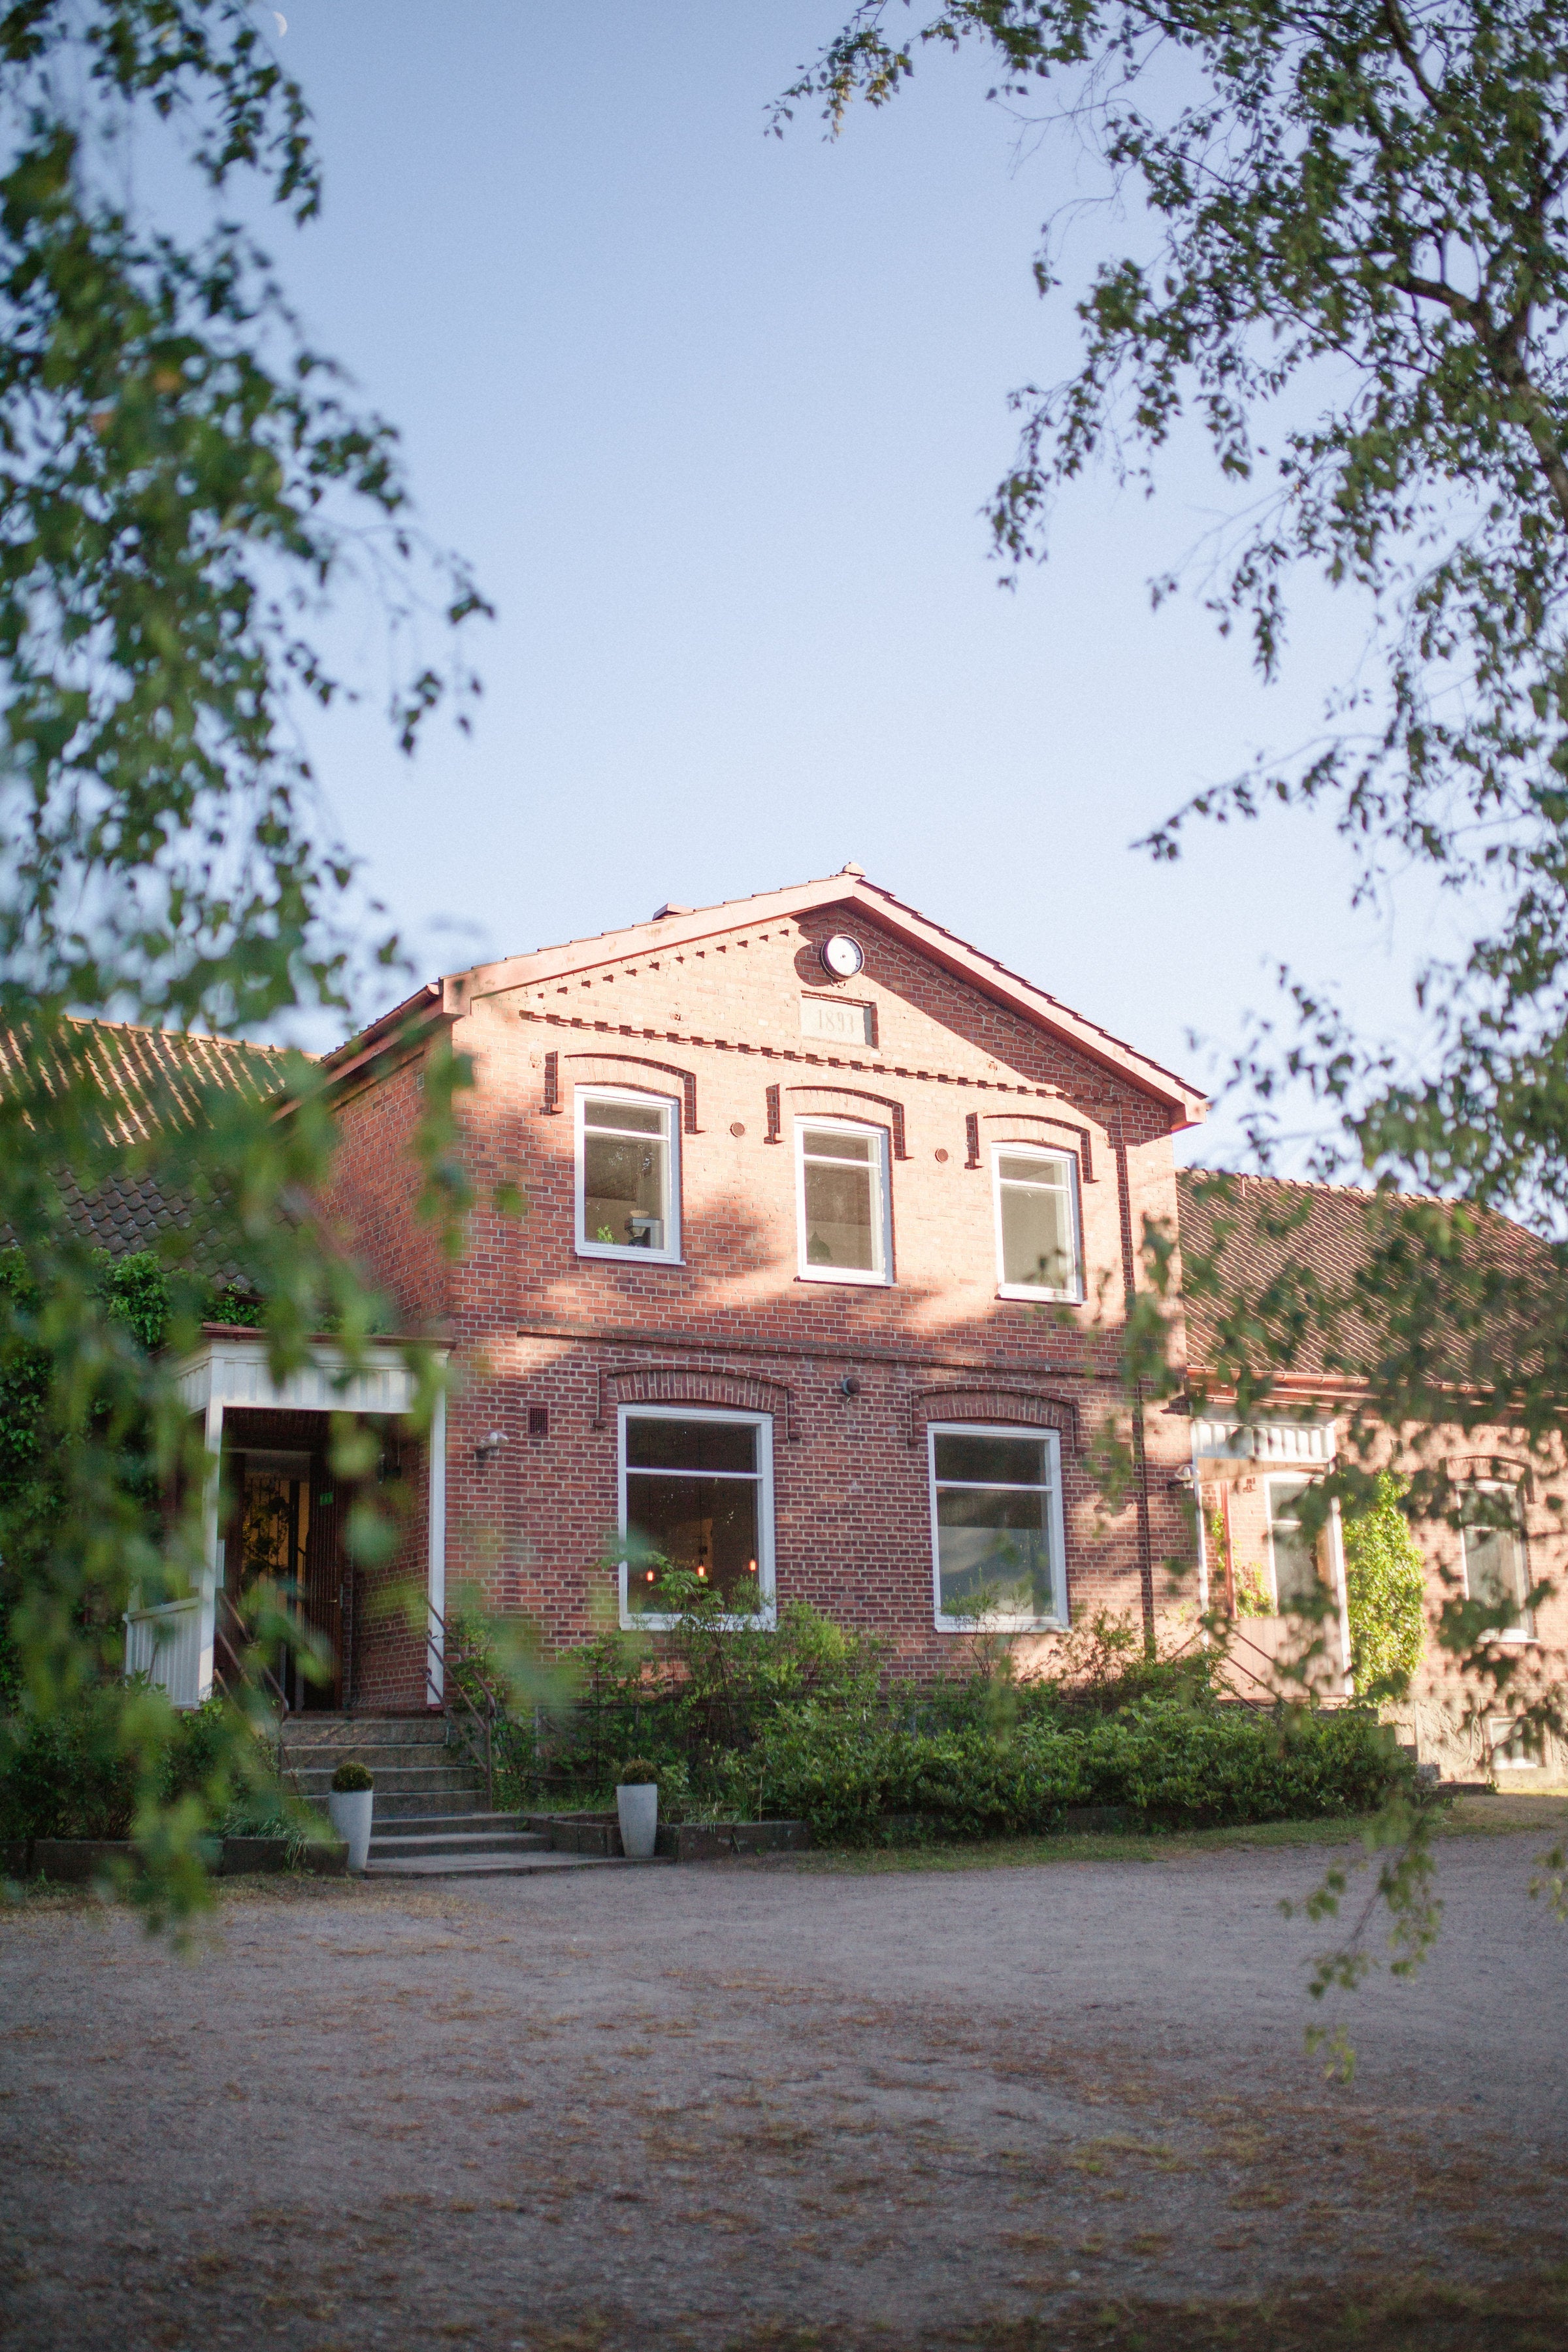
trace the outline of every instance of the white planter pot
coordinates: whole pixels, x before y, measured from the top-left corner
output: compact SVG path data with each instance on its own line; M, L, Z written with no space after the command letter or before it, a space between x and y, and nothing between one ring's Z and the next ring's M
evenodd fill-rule
M657 1783L618 1785L616 1792L620 1832L624 1853L628 1858L647 1859L654 1857L657 1838L658 1790Z
M329 1811L334 1832L348 1843L348 1869L352 1874L360 1874L365 1871L372 1832L374 1802L374 1790L355 1791L331 1791L329 1795Z

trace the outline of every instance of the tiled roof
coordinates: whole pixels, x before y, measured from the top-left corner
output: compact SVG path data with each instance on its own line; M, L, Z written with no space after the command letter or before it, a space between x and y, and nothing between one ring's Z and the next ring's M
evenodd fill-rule
M1207 1263L1217 1270L1226 1302L1247 1301L1276 1339L1287 1338L1290 1374L1352 1378L1420 1360L1436 1378L1510 1381L1538 1370L1546 1334L1563 1322L1563 1273L1547 1242L1495 1212L1480 1212L1479 1229L1456 1265L1446 1265L1423 1233L1421 1213L1443 1205L1416 1196L1190 1169L1176 1171L1183 1262L1190 1268L1186 1309L1189 1359L1195 1368L1213 1370L1218 1354L1220 1303L1192 1278ZM1291 1314L1314 1287L1338 1306L1327 1331L1310 1313Z
M163 1129L196 1121L215 1094L232 1094L258 1102L281 1090L284 1050L197 1034L168 1032L130 1024L72 1020L66 1024L68 1047L96 1085L104 1141L110 1150L129 1150ZM119 1256L149 1248L160 1231L173 1224L190 1226L197 1212L188 1194L165 1190L153 1175L127 1169L85 1191L70 1171L59 1171L58 1181L68 1220L80 1237ZM16 1033L0 1032L0 1091L16 1079L22 1069L23 1042ZM204 1252L215 1275L233 1276L221 1237L216 1234Z

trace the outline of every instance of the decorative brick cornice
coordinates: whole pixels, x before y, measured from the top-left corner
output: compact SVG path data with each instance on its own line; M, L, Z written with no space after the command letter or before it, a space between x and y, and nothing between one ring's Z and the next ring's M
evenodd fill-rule
M1096 1386L1121 1386L1121 1371L1060 1363L1003 1361L938 1349L892 1349L850 1339L838 1342L811 1335L791 1339L749 1340L733 1339L721 1333L637 1328L564 1317L548 1320L542 1318L514 1327L514 1337L567 1345L599 1344L624 1349L652 1349L723 1358L737 1355L797 1362L874 1363L913 1372L950 1371L977 1375L968 1385L1001 1393L1006 1381L1051 1381L1069 1379ZM1033 1395L1043 1392L1033 1388L1017 1392Z
M1068 1091L1058 1086L1011 1081L842 1056L826 1055L785 1046L757 1045L739 1040L589 1019L523 1007L516 1010L519 1021L569 1031L753 1055L765 1062L848 1072L879 1078L956 1087L1004 1097L1090 1103L1104 1108L1118 1108L1118 1098Z

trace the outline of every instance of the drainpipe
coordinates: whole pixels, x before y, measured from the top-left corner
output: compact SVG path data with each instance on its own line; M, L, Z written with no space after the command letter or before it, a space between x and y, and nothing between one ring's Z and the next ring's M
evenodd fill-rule
M433 1404L428 1439L427 1626L426 1675L428 1705L440 1707L444 1697L444 1624L446 1610L446 1489L447 1486L446 1399L444 1387L437 1390Z

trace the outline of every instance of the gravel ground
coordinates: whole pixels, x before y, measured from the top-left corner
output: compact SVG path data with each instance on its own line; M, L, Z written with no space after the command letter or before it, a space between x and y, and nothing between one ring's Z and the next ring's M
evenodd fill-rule
M470 2342L512 2347L951 2342L1036 2315L1054 2327L1108 2306L1254 2295L1284 2283L1486 2280L1568 2257L1568 1933L1525 1894L1539 1835L1447 1841L1441 1947L1414 1984L1375 1983L1348 2006L1361 2063L1352 2084L1331 2084L1302 2048L1305 1963L1323 1934L1278 1908L1315 1882L1324 1852L1243 1849L993 1870L867 1874L771 1864L632 1868L442 1887L260 1885L226 1897L216 1930L184 1959L83 1902L15 1906L0 1931L3 2341L24 2347L395 2347Z

